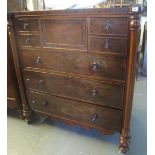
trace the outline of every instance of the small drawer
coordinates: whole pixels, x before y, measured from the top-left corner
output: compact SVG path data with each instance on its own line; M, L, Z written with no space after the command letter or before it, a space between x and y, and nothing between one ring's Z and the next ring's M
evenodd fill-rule
M105 55L101 54L103 53L83 52L74 52L76 51L70 52L66 52L64 51L62 52L54 50L55 51L45 51L33 50L23 49L25 50L21 50L20 55L21 63L23 68L27 68L31 67L32 68L45 69L50 71L51 72L56 72L72 74L76 74L76 76L84 77L88 77L98 79L115 80L119 80L124 81L126 77L126 60L125 56L115 55L117 56Z
M30 34L26 35L18 35L17 40L19 41L17 42L19 47L40 47L41 46L40 39L40 35L35 35Z
M100 35L102 34L113 35L128 36L128 18L115 18L109 17L111 18L91 18L90 21L90 33L94 34L98 34Z
M92 51L107 52L119 53L123 53L126 54L127 52L127 39L116 38L104 37L105 38L101 37L91 37L90 40L90 50Z
M32 109L35 110L39 111L43 113L46 113L52 116L60 118L68 119L74 121L76 121L83 124L87 124L89 126L99 128L104 128L106 129L119 131L121 127L121 123L122 111L113 109L111 108L101 107L96 105L92 105L87 103L63 98L54 96L47 95L40 93L27 91L28 101L29 104Z
M113 84L109 84L104 82L99 82L86 79L85 79L70 77L63 76L52 74L43 73L31 71L25 71L23 72L26 89L44 92L53 95L58 95L86 102L91 102L89 103L105 106L121 109L123 108L123 101L124 85Z
M14 23L15 27L15 30L20 32L21 31L27 32L26 31L28 32L39 31L39 20L37 19L29 19L23 18L21 19L15 19L15 25Z

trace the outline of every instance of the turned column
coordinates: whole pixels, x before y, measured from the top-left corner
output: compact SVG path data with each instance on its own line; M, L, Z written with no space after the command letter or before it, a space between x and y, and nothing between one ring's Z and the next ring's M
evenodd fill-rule
M131 16L130 19L130 49L128 55L129 53L128 65L128 71L127 75L125 91L124 106L123 116L122 129L120 137L120 150L122 153L126 153L129 148L130 138L130 124L131 112L132 106L133 94L134 88L135 76L136 56L138 44L138 39L139 25L139 19L138 15L134 14L136 15Z
M15 42L14 30L13 29L13 24L11 20L11 16L9 16L8 19L8 23L7 27L10 41L12 51L13 59L15 65L15 69L17 76L17 80L19 87L22 103L22 116L23 116L25 120L28 124L31 123L31 110L28 105L25 93L24 88L22 77L21 75L19 62L18 57L17 50ZM20 112L21 114L21 109Z

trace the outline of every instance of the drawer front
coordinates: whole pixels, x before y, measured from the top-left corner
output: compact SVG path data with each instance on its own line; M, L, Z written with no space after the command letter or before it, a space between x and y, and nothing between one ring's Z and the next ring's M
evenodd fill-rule
M39 31L39 20L37 19L32 19L28 18L30 19L22 18L20 19L16 19L14 20L15 24L14 22L15 28L15 30L18 31L22 31L27 32L25 31L30 32L35 31Z
M91 37L90 40L90 50L92 51L107 52L119 53L123 53L126 54L127 52L127 39L116 38L104 37L105 38L101 37Z
M23 68L27 68L31 67L34 68L47 69L53 71L63 72L67 73L78 74L95 78L99 78L104 79L102 78L108 79L125 80L126 61L124 56L115 56L105 55L97 53L97 54L86 52L67 52L47 51L28 50L24 50L20 52L20 57L22 65Z
M26 88L32 90L45 92L49 94L58 95L74 99L92 103L95 104L107 106L122 109L123 103L123 99L124 85L110 84L104 82L100 82L92 81L86 79L82 79L70 77L61 76L57 75L52 75L44 73L39 73L31 71L24 71L24 79Z
M104 34L113 35L128 36L128 18L91 18L90 21L90 33L93 34L100 34L98 35Z
M91 126L102 128L102 127L107 129L116 130L120 130L121 124L121 120L122 112L119 110L117 110L109 108L105 108L98 106L93 105L82 102L66 99L54 96L45 95L40 93L28 92L27 91L28 98L28 102L32 109L35 110L36 110L50 114L54 116L57 116L72 120L78 121L81 123L87 124Z
M17 41L19 48L22 47L40 47L41 46L40 39L40 35L33 35L27 34L29 35L18 35L17 40L19 41Z

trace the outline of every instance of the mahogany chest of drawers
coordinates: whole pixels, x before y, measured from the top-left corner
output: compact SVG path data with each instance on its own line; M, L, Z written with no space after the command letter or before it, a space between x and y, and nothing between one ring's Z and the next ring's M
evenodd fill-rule
M134 8L111 8L109 9L99 9L48 11L37 11L31 12L13 13L10 22L10 35L12 39L12 46L18 72L18 79L22 96L23 106L23 115L29 124L31 120L31 111L35 111L53 118L60 119L73 124L78 124L84 127L95 128L106 134L110 134L116 131L120 133L120 148L122 152L127 152L130 135L129 134L131 112L133 92L134 85L135 59L137 48L139 23L138 12L134 12Z

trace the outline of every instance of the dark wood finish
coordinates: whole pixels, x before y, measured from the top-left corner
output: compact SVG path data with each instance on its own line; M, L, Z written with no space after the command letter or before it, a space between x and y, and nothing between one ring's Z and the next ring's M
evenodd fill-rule
M126 54L127 52L127 39L122 38L108 37L103 37L97 36L99 37L93 36L91 36L90 39L90 49L91 51L106 52L119 53Z
M22 116L25 118L26 122L30 123L31 121L31 117L30 119L31 113L31 111L28 105L24 89L23 82L20 70L19 60L18 58L17 49L15 41L15 35L13 27L13 24L11 20L11 16L9 16L8 19L8 32L10 40L10 42L12 53L13 59L15 63L14 62L16 74L17 76L17 80L19 88L22 104Z
M59 97L42 94L41 93L31 92L29 90L28 95L28 101L30 106L35 110L44 112L56 116L60 116L60 117L72 120L78 121L84 124L85 122L89 127L89 125L92 126L99 128L105 127L103 128L107 129L112 130L118 130L119 132L121 125L121 118L122 112L119 110L115 110L110 108L95 106L97 105L93 105L82 102L71 100Z
M15 107L18 111L21 118L23 118L22 111L22 107L21 98L19 90L19 88L17 80L17 76L16 74L14 61L13 59L11 46L9 34L7 31L7 108L11 109L15 109ZM8 26L9 28L9 25Z
M90 21L90 32L91 34L106 35L108 34L109 35L126 36L128 36L128 18L111 18L107 17L109 18L91 18Z
M126 60L124 56L115 55L115 56L99 54L101 53L84 52L67 51L54 50L42 51L38 49L36 50L28 50L24 49L26 50L20 50L19 56L20 54L21 63L23 68L36 68L59 72L76 74L79 76L87 76L92 77L98 79L109 79L113 80L124 81L126 77L125 78L126 72Z
M9 38L8 37L7 52L7 97L8 109L9 107L14 108L16 105L16 101L15 86L15 81L14 83L15 79L15 72L14 68L13 61L11 54L11 51Z
M15 25L15 31L19 33L22 32L33 32L33 33L38 31L39 32L40 31L39 26L39 20L35 18L20 18L18 19L19 18L15 19L14 23Z
M135 62L138 40L138 11L132 7L126 8L121 8L97 9L75 10L71 10L39 11L31 12L13 13L12 19L14 26L10 31L14 57L20 89L22 93L23 103L23 113L25 118L29 122L32 110L41 114L54 118L61 119L71 124L79 124L87 128L91 127L102 130L106 133L112 133L116 131L120 132L120 149L123 153L127 151L129 142L130 123L132 102L135 76ZM27 37L31 37L31 45ZM27 27L28 22L29 30Z
M105 82L98 82L96 81L72 77L61 75L43 73L32 71L24 71L23 76L24 74L24 79L26 88L30 90L38 91L49 94L61 96L77 100L80 100L85 102L89 102L95 104L122 109L123 105L123 99L124 87L123 85L113 84L109 84Z
M19 35L17 38L17 40L19 48L26 47L40 47L41 43L40 40L40 36L37 34L21 34L23 35Z
M87 45L86 40L87 42L86 27L86 19L78 18L74 18L72 19L54 19L42 20L41 23L42 38L43 46L47 47L56 48L65 48L70 49L68 48L74 49L87 50Z

